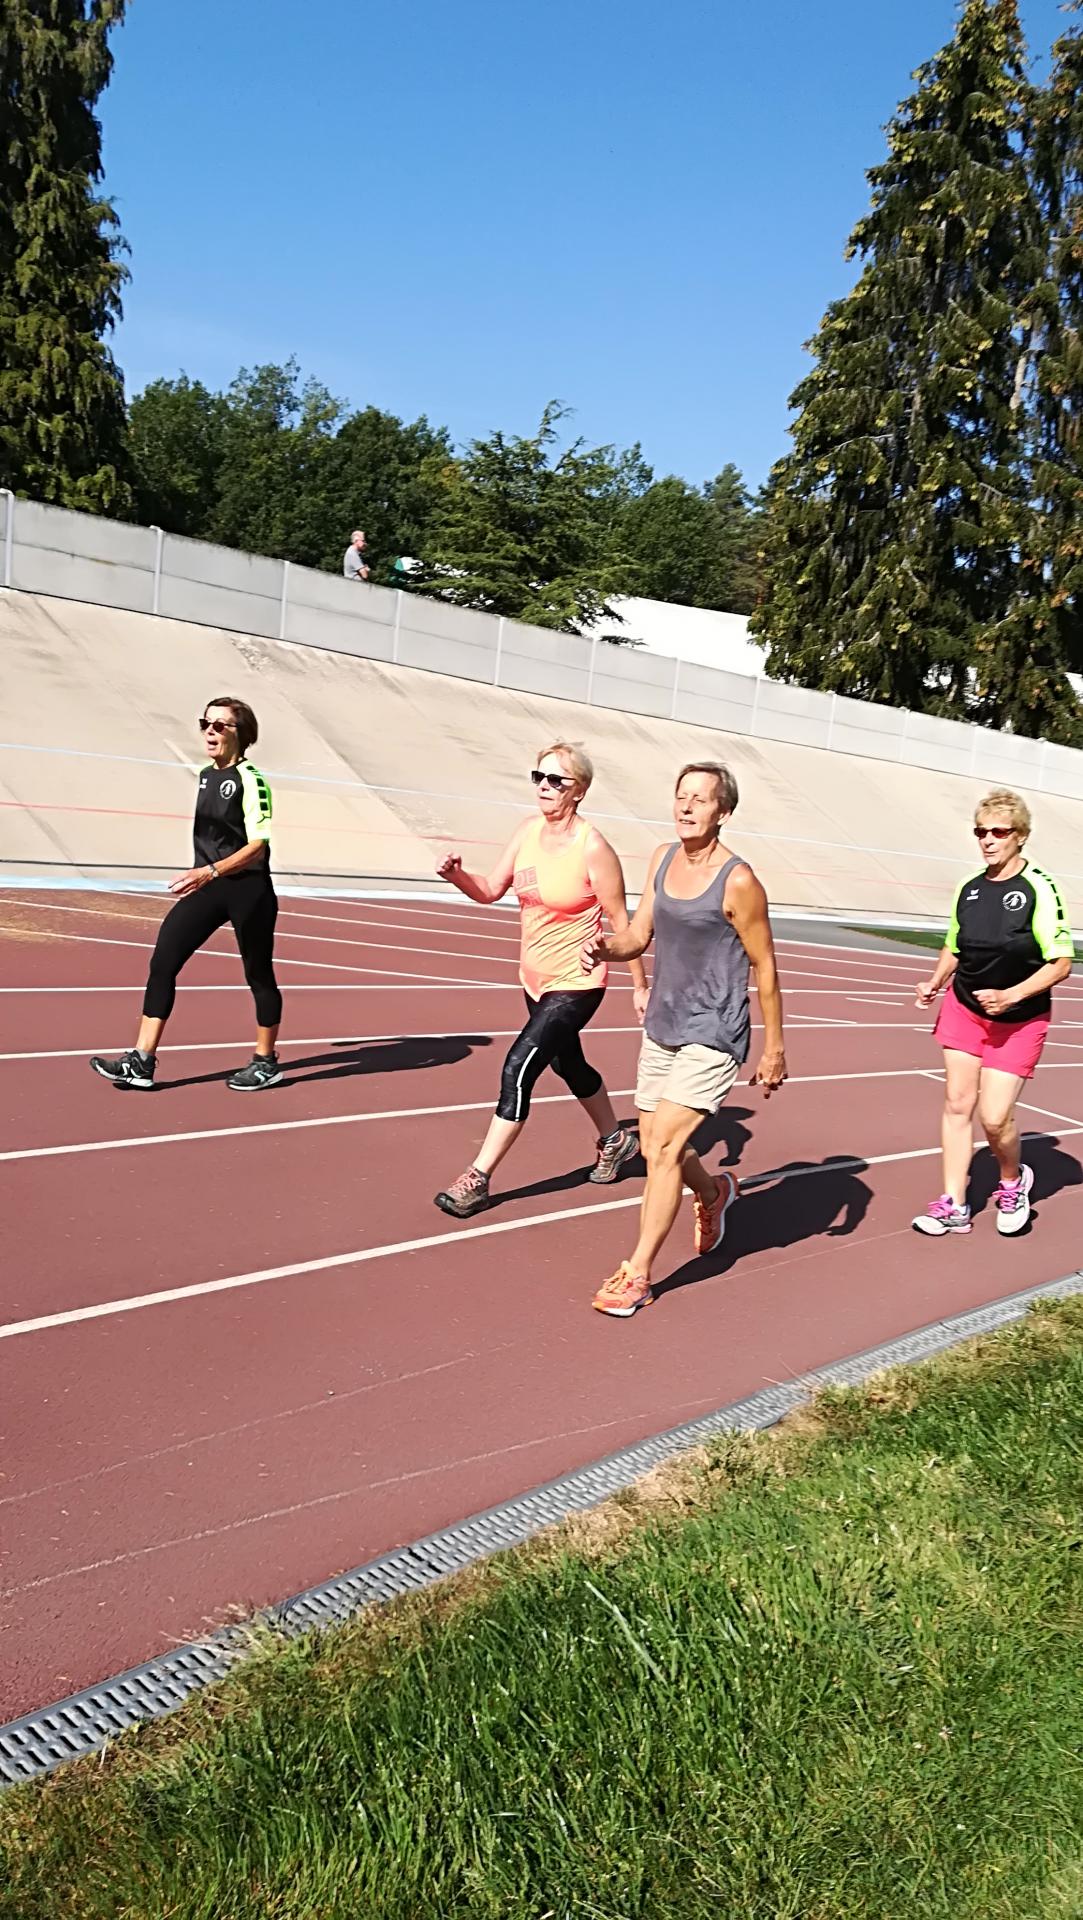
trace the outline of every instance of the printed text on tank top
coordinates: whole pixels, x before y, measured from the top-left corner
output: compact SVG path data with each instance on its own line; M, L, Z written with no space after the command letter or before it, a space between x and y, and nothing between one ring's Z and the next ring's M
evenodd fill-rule
M536 998L546 991L579 991L606 985L607 971L603 965L587 975L581 970L580 949L601 930L601 909L590 880L587 851L591 829L586 822L577 822L574 831L553 847L543 839L545 823L541 818L529 822L522 835L517 852L513 883L521 911L521 947L520 978L527 993Z

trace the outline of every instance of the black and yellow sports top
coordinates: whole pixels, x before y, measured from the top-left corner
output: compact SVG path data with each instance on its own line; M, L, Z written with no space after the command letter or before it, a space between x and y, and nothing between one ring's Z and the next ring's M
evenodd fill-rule
M975 996L982 989L1008 989L1031 977L1043 964L1062 956L1074 957L1073 937L1059 890L1051 876L1028 862L1020 873L1009 880L993 881L983 872L963 882L956 893L945 943L959 963L951 985L961 1004L982 1017L1013 1023L1051 1013L1051 993L1047 990L998 1015L988 1016Z
M210 764L201 770L195 811L193 841L196 865L215 864L240 850L255 839L266 843L266 853L243 872L268 873L269 866L272 807L271 791L265 776L243 758L233 766L222 769Z

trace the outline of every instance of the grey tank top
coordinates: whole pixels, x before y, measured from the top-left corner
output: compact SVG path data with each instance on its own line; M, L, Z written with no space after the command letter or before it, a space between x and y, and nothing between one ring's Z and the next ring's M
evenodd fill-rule
M645 1025L648 1037L667 1048L696 1043L730 1055L740 1064L747 1059L750 1045L749 960L742 943L723 912L724 889L731 871L744 863L734 855L720 869L704 892L694 899L675 899L665 892L664 880L678 847L675 843L666 853L655 879L654 918L655 965Z

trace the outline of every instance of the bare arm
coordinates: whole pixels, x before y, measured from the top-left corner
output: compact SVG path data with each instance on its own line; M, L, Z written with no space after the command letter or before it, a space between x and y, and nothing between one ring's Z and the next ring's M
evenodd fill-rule
M523 830L521 826L504 849L497 863L487 876L476 875L463 867L461 856L449 853L437 867L438 877L447 880L477 904L495 904L504 897L512 883L518 849Z
M266 854L267 840L260 838L249 842L236 852L210 865L194 868L179 876L170 883L169 889L172 893L182 896L193 892L221 877L242 871L262 855Z
M595 894L616 935L625 934L629 928L625 884L620 860L613 848L597 830L592 830L587 850L588 875ZM640 958L636 955L629 955L629 968L636 995L647 992L646 974Z
M764 1034L761 1056L751 1083L763 1085L766 1098L781 1086L787 1076L784 1048L782 1002L766 895L761 883L746 865L735 869L726 884L723 910L741 941L755 974Z
M582 949L584 969L590 972L600 961L637 959L645 952L653 937L653 913L654 883L658 868L668 848L663 846L657 849L652 857L638 907L623 931L602 936Z
M939 993L950 981L958 968L958 957L946 944L942 949L933 973L928 980L918 983L915 989L915 1003L918 1007L927 1008Z

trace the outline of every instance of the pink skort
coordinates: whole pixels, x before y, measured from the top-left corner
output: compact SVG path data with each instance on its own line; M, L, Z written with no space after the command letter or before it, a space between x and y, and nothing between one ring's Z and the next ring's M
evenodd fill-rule
M960 1051L978 1058L983 1066L1026 1079L1032 1077L1039 1062L1051 1021L1049 1015L1038 1015L1019 1022L1005 1022L981 1016L963 1006L949 987L945 995L934 1031L935 1037L944 1048Z

